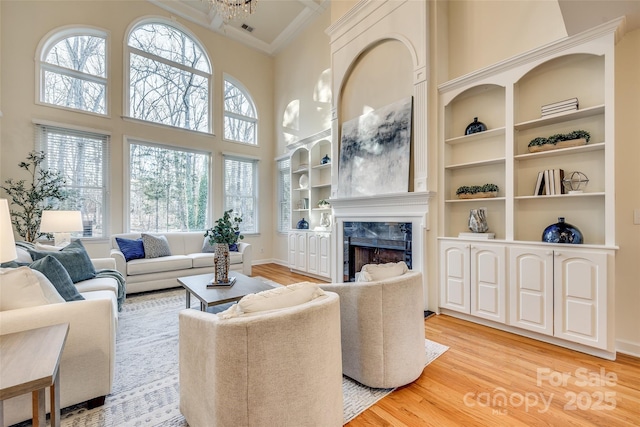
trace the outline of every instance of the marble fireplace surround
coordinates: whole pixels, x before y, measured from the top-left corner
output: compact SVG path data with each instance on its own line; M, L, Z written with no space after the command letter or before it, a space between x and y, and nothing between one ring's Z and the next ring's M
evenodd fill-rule
M344 238L344 222L395 222L412 224L412 269L423 272L424 301L426 310L428 293L426 285L426 232L428 228L429 201L435 194L428 192L408 192L406 193L387 194L368 197L331 199L333 214L333 225L336 237L333 251L336 255L336 261L333 265L332 277L340 279L343 275L343 268L345 263L343 246Z

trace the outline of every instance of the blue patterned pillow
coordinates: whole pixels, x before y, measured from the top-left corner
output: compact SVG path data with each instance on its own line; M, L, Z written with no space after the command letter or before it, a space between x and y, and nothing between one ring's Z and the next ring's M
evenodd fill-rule
M134 240L115 237L116 241L127 262L131 260L136 259L145 258L145 254L144 249L143 242L141 238Z
M59 251L40 251L33 249L29 249L32 259L36 261L47 256L51 256L57 259L67 271L73 283L91 279L95 277L95 269L87 252L80 240L76 240Z
M48 255L32 263L28 266L32 269L39 271L50 281L65 301L85 300L85 299L78 291L65 267L64 267L54 256Z
M170 248L166 237L162 235L158 235L156 236L148 234L142 234L142 240L145 254L145 258L155 258L159 257L170 256L171 254Z

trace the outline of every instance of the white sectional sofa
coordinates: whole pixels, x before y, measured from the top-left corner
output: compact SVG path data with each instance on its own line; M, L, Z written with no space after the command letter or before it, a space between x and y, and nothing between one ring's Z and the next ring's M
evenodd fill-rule
M214 272L214 253L202 253L204 241L204 231L196 232L180 232L148 233L156 236L161 235L166 237L172 255L155 258L143 258L127 261L118 244L116 238L135 240L141 238L141 233L132 233L116 234L111 236L111 256L116 262L116 268L126 279L126 290L128 294L175 287L179 286L176 278L192 275L210 273ZM238 252L230 252L231 270L238 271L247 276L251 276L252 270L251 266L252 254L251 245L243 242L238 242Z
M61 408L88 401L90 407L103 405L105 396L111 393L115 370L115 345L118 314L117 303L118 283L116 279L109 277L98 277L76 283L76 287L85 300L71 301L41 301L37 305L0 311L0 334L6 334L63 323L69 323L69 331L60 364L60 398ZM32 418L31 405L31 394L27 394L4 401L4 420L9 425ZM107 268L114 269L116 265L111 258L92 260L96 270ZM0 294L0 298L12 298L6 288ZM48 280L43 275L39 275L38 280ZM49 409L49 399L47 399L47 413ZM3 277L0 281L9 280Z

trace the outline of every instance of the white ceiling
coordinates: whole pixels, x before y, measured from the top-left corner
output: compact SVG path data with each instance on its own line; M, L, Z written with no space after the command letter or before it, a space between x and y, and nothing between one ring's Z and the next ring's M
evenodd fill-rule
M330 0L257 0L256 11L244 20L223 24L221 17L211 10L208 0L147 0L175 15L210 29L215 32L245 44L270 55L274 55L296 37L299 32L305 27L328 6ZM251 33L241 28L242 23L254 28Z
M256 11L245 20L223 24L222 19L209 7L209 0L147 0L175 15L203 26L222 35L240 42L270 55L275 55L292 40L311 22L328 7L330 0L257 0ZM640 0L557 0L559 5L568 34L570 36L621 16L626 16L626 30L629 31L640 27ZM242 23L254 28L251 33L241 28Z

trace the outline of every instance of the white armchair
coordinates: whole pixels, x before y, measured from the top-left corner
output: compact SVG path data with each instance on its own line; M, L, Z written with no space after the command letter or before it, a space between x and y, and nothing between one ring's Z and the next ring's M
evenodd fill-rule
M179 317L179 349L180 409L190 426L229 426L330 427L343 425L343 412L339 305L338 296L331 292L307 302L291 307L242 315L234 318L224 319L215 314L188 309L181 311Z
M399 276L379 281L343 283L320 285L323 290L337 293L340 297L342 356L343 374L365 385L376 388L390 388L405 385L417 379L424 369L426 360L422 276L421 272L410 271Z

